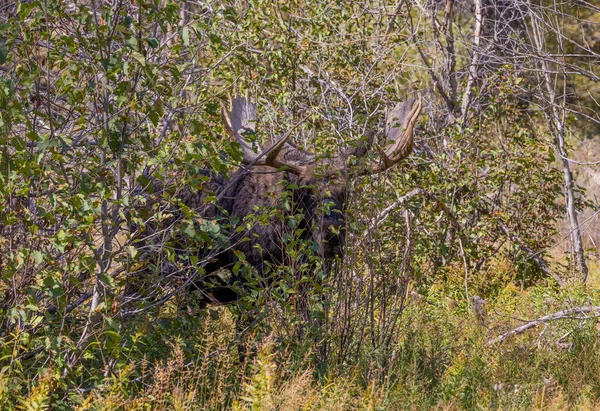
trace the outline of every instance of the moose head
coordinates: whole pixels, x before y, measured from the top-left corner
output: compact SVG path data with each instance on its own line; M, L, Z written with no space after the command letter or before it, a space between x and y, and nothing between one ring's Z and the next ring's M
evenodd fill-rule
M411 153L413 145L413 130L421 110L421 97L397 104L388 114L385 143L378 161L353 170L348 167L348 156L361 157L371 148L372 140L348 153L330 158L319 158L314 154L296 147L290 140L295 127L281 137L274 145L258 153L254 151L246 137L255 133L257 106L247 97L235 96L222 106L222 116L225 128L243 150L243 167L231 174L229 180L219 173L210 175L205 189L198 193L190 189L181 190L179 199L187 208L197 210L204 220L215 222L227 240L206 249L201 248L177 234L175 252L184 255L197 254L195 258L204 270L193 267L187 281L202 293L201 305L216 303L228 303L237 300L244 289L245 279L233 269L243 259L261 277L269 265L282 265L290 263L286 242L290 235L290 216L294 219L293 234L308 242L320 258L329 260L342 255L345 235L344 213L345 209L347 180L353 176L384 172ZM166 263L161 269L162 276L170 277L172 273L182 273L181 269ZM145 240L139 240L138 247L148 249L147 254L156 255L155 250L163 248L148 245ZM146 232L146 239L163 238L156 233L169 231L156 228ZM207 193L217 198L217 202L209 202ZM179 218L175 217L167 224L171 224ZM183 215L175 210L174 215Z
M222 116L225 129L239 144L243 152L244 168L234 173L228 182L220 175L212 178L210 185L217 195L218 203L208 211L204 209L207 217L218 219L218 214L224 211L228 218L240 221L255 213L281 207L283 193L288 187L292 187L292 208L289 212L303 217L297 223L302 237L314 244L318 255L325 260L342 255L345 235L344 209L345 210L347 179L352 176L384 172L411 153L413 146L413 130L422 108L420 96L398 104L388 112L385 143L379 161L357 170L351 175L347 162L349 154L359 158L369 150L370 142L346 154L327 159L320 159L314 154L297 148L290 140L296 126L282 136L275 144L259 153L255 152L246 137L255 133L257 106L247 97L230 97L228 105L222 104ZM216 271L232 267L238 261L240 251L248 263L262 273L266 264L286 264L286 250L283 237L288 225L279 217L272 217L267 224L255 224L242 230L231 230L229 247L215 255L204 268L207 274L197 287L205 293L208 302L230 302L238 298L238 294L220 277L210 276ZM212 286L206 287L208 278L212 278Z

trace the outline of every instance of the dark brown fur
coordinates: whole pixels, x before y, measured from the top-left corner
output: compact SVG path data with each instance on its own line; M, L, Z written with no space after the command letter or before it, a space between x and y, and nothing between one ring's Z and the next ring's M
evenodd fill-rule
M255 167L247 174L240 170L231 176L232 185L224 181L221 176L215 177L211 182L218 194L223 194L217 204L205 212L205 217L218 219L228 217L228 221L239 221L242 225L247 216L270 212L278 210L266 225L254 224L240 232L229 231L232 248L217 254L205 267L209 280L217 283L218 287L206 287L205 281L196 282L196 286L206 293L207 302L228 303L238 298L238 292L232 292L231 284L226 284L210 274L222 269L230 269L238 260L235 251L243 253L247 263L256 269L259 276L264 274L267 265L278 265L289 264L283 237L286 232L300 233L300 240L311 241L320 257L326 259L331 259L341 254L344 240L344 224L343 213L345 198L345 190L343 184L325 184L319 181L302 182L293 174L275 171L272 167ZM289 228L285 219L286 214L303 215L294 230ZM286 211L282 203L286 189L292 194L290 200L291 210ZM232 276L233 283L243 284L243 279ZM327 214L319 208L328 208ZM214 187L215 183L225 185Z
M177 196L186 207L196 210L204 220L211 220L225 231L219 240L220 244L202 247L196 246L175 230L175 251L182 258L195 256L204 270L194 267L187 273L196 288L201 291L203 303L229 303L239 298L249 281L234 268L241 258L258 276L258 281L273 281L265 279L266 268L271 265L290 265L284 235L291 234L312 244L317 255L323 259L328 260L341 255L345 236L344 208L346 199L345 184L347 177L346 155L318 161L315 155L299 149L289 142L289 133L260 155L252 151L251 146L242 136L247 130L253 131L256 118L256 105L247 98L236 97L229 100L229 108L223 104L223 116L226 127L243 149L246 167L233 173L228 180L221 175L210 176L204 190L196 193L186 187ZM400 103L390 112L386 127L386 140L381 161L362 171L364 173L376 173L384 171L408 155L412 149L413 128L421 109L421 98ZM373 141L370 137L364 146L354 149L352 155L361 157ZM293 229L288 226L290 215L300 216ZM182 213L173 209L175 216L169 223L178 220ZM177 268L166 264L167 272L178 272ZM217 202L208 203L208 195L217 196ZM261 223L256 223L256 217L269 217ZM224 270L234 271L231 275L222 275Z
M324 259L332 259L342 254L345 232L345 224L343 216L345 199L345 185L342 178L337 179L302 181L296 175L265 166L254 166L247 171L243 169L235 172L227 179L221 175L213 175L201 192L185 187L175 195L185 206L195 211L204 219L220 225L228 241L216 247L206 248L178 233L182 230L183 214L175 207L170 207L174 217L156 226L148 226L136 245L160 267L161 277L166 278L176 273L178 277L193 277L192 288L198 290L201 297L200 306L216 303L229 303L238 299L247 281L242 275L235 275L230 271L239 260L236 254L243 254L247 267L253 268L256 275L255 281L273 282L273 278L264 278L267 266L290 265L283 238L285 234L296 235L298 240L307 241L317 255ZM176 264L169 263L161 256L165 247L174 247L179 261L188 260L191 255L196 255L203 270L192 268L181 273ZM250 223L253 215L259 219L266 214L272 214L267 224ZM286 220L289 215L301 216L295 227L291 229ZM164 195L165 191L162 184L156 183L154 197ZM218 196L216 203L206 203L209 195ZM283 202L284 197L291 208L284 207ZM240 231L236 229L241 226L245 228ZM154 234L164 232L160 237ZM224 276L222 270L229 270Z

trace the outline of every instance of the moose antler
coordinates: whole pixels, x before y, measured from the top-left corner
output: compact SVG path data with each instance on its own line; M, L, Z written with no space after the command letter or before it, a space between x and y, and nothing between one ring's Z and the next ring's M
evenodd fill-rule
M247 133L254 134L256 118L257 106L251 102L248 98L241 98L236 95L233 99L230 95L229 98L229 109L221 101L222 116L226 130L233 136L243 149L245 162L251 162L256 160L256 154L252 149L250 144L243 138L242 133Z
M258 154L252 149L250 144L245 140L242 134L255 133L255 128L257 105L251 102L246 92L246 97L233 97L229 96L229 109L221 102L223 121L228 132L233 136L243 149L244 155L243 161L245 164L270 166L276 168L286 167L292 172L304 178L312 177L312 167L298 164L289 161L285 161L281 155L282 148L286 147L288 151L297 149L288 143L293 131L308 119L308 116L304 118L294 126L280 138L278 142L262 153Z
M285 167L291 172L306 180L313 176L315 157L291 145L288 141L293 131L299 126L306 121L308 117L304 118L283 135L273 146L259 154L252 149L251 144L246 141L242 134L255 133L255 128L257 105L251 102L246 93L246 97L229 97L229 108L221 103L223 120L227 130L241 146L244 152L243 163L253 165L262 165L277 168ZM386 147L382 154L382 160L371 168L363 172L363 174L383 172L406 157L411 153L413 145L413 131L422 107L421 96L399 103L389 112L386 127ZM330 160L328 173L337 173L346 169L345 158L335 157Z
M386 125L386 148L382 153L382 160L377 165L373 166L373 172L378 173L386 170L405 158L412 152L413 144L414 127L422 108L422 102L420 94L416 99L414 98L398 103L388 114Z

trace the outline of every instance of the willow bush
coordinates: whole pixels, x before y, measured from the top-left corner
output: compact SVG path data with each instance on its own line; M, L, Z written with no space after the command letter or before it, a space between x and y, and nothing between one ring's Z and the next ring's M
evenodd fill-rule
M484 63L477 81L468 86L473 44L447 31L470 32L475 12L466 5L450 13L425 2L246 1L194 2L159 0L75 1L7 1L0 9L0 263L1 273L0 402L5 409L178 409L219 408L252 409L346 409L543 407L549 403L594 406L598 393L595 326L569 321L545 333L525 335L496 350L485 342L515 324L510 318L541 316L548 307L594 303L599 297L579 286L561 289L533 257L547 258L564 211L563 182L551 129L533 96L540 86L535 75L515 57L498 62L500 50ZM384 133L385 108L419 91L423 98L425 115L418 125L414 154L395 168L378 176L350 177L345 258L327 266L314 257L313 246L290 236L285 245L294 265L269 268L277 282L249 276L250 294L230 307L199 309L186 281L203 273L196 251L224 244L229 227L202 219L197 209L183 207L178 194L202 190L213 174L227 175L240 166L243 151L225 136L219 106L229 94L248 91L259 104L258 143L269 144L308 114L294 138L296 144L326 158ZM168 235L152 249L141 248L138 235L153 227ZM472 297L487 300L487 323L474 318ZM245 343L254 354L240 364L237 349ZM283 195L281 209L266 210L281 217L292 196ZM461 117L461 94L475 102ZM269 223L259 209L247 224ZM568 278L564 265L548 263L554 272ZM308 302L308 316L297 311L301 297ZM188 254L179 252L178 236L186 240ZM174 209L185 216L175 224L170 223ZM246 318L250 319L243 334L235 329ZM568 349L556 348L556 341L572 343ZM173 266L172 274L164 277L163 265ZM440 17L451 21L443 34ZM588 86L593 77L575 78ZM590 205L578 197L578 208Z

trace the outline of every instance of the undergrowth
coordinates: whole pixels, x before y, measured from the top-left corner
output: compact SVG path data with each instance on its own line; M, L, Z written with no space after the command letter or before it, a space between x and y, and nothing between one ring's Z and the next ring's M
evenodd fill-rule
M209 409L262 410L503 409L594 409L600 396L600 351L598 341L599 322L595 319L565 319L546 323L499 343L490 345L490 340L530 319L570 307L598 304L600 297L597 292L574 285L561 289L542 285L521 289L511 283L485 301L483 313L476 314L467 299L458 299L460 284L446 281L444 286L434 286L427 295L412 294L412 300L404 313L397 341L390 348L392 355L385 369L369 359L369 353L360 353L353 363L333 364L319 368L314 356L318 343L307 341L305 346L285 344L277 328L262 326L268 333L255 332L244 336L245 345L256 348L243 364L238 357L235 326L232 316L224 307L199 315L200 329L184 328L170 335L158 332L159 326L147 326L145 335L139 339L137 350L131 350L127 359L112 370L86 370L96 378L94 386L75 386L69 370L58 368L50 357L43 369L27 378L27 361L4 368L0 376L3 409L147 410L186 410Z

